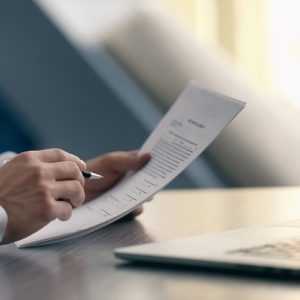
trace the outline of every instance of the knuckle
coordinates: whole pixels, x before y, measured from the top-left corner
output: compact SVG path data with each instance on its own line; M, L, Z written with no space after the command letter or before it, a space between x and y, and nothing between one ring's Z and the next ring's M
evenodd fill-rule
M51 198L51 194L50 189L46 183L41 182L41 183L38 184L37 191L37 196L42 199L44 200L45 206L48 205L48 200Z
M63 150L59 148L53 148L52 150L57 158L60 160L65 160L66 156L66 152Z
M46 176L46 170L42 167L43 166L38 164L34 164L30 166L30 173L31 177L34 181L38 183L42 181Z
M18 157L22 162L29 163L33 161L34 159L34 151L26 151L28 152L24 152L18 155Z

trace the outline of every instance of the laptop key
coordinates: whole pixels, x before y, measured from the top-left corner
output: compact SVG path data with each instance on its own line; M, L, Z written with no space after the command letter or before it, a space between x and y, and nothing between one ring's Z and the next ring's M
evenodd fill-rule
M236 254L241 255L265 257L283 259L287 259L300 260L300 239L294 239L294 240L282 242L283 243L270 244L266 244L259 246L229 250L225 253L229 254Z

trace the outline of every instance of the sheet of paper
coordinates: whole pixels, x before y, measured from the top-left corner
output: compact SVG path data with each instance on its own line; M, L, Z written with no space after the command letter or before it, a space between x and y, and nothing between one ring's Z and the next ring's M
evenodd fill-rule
M129 174L115 186L106 193L81 207L74 210L71 219L65 222L55 220L36 233L16 243L17 247L22 247L46 244L56 242L91 232L107 225L127 214L159 191L187 167L216 137L222 130L244 107L246 103L204 89L195 83L191 82L154 130L141 148L141 152L151 152L152 158L147 165L135 173Z

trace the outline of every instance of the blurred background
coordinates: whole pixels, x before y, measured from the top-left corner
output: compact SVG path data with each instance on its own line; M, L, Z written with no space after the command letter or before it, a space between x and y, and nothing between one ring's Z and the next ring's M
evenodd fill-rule
M195 79L204 86L247 102L247 108L187 170L171 184L169 188L271 186L300 185L300 164L298 158L300 151L300 91L298 87L300 76L300 21L297 14L300 3L295 0L74 0L37 0L24 3L14 0L4 0L0 5L0 125L1 129L0 150L21 151L32 148L60 147L86 158L109 151L139 148L158 121L191 79Z
M236 68L256 84L265 92L276 94L280 93L299 106L300 92L298 88L300 49L300 23L297 12L300 7L299 1L295 0L212 0L161 0L160 2L165 5L164 9L174 16L196 35L195 36L208 46L226 52ZM145 2L155 2L151 0L116 0L112 1L98 0L90 0L86 1L70 0L61 1L55 0L40 0L39 2L73 37L76 41L84 43L95 43L111 28L111 24L117 23L120 18L132 12L138 4Z

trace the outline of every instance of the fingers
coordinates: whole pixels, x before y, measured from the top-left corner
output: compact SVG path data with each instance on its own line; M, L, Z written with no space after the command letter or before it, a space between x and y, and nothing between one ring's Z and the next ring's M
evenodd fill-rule
M52 194L53 198L57 200L61 199L62 200L66 200L71 203L74 207L78 207L82 205L85 199L85 193L82 186L81 185L78 181L74 180L69 180L71 181L60 181L55 183Z
M71 218L72 212L73 207L78 207L82 205L85 199L85 194L83 188L79 182L75 180L71 180L69 181L57 181L54 186L52 190L52 198L54 202L54 205L52 205L51 213L53 214L53 219L57 218L62 221L65 221Z
M55 217L62 221L65 221L69 219L72 215L72 205L66 201L56 201L56 203L54 207L54 212Z
M58 181L71 180L78 180L83 188L85 184L85 180L77 164L71 161L67 161L69 162L60 162L49 164L50 172L51 172L53 177Z
M77 164L80 169L82 171L86 169L86 164L79 158L78 157L63 150L54 148L56 149L50 149L38 151L36 153L39 158L41 161L51 163L63 161L71 161Z
M103 157L103 166L107 169L114 171L122 172L126 172L130 170L136 170L140 168L144 165L149 161L151 157L149 153L142 154L138 154L137 150L132 152L114 152L107 154Z

